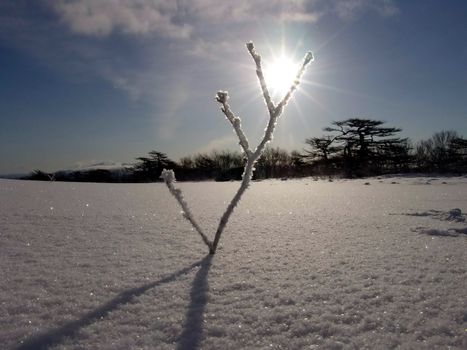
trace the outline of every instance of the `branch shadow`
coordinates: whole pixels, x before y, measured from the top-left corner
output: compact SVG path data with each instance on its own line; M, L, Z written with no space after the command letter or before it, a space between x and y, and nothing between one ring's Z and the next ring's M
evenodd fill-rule
M458 237L462 234L467 234L467 226L466 228L456 229L458 228L440 229L432 229L418 228L420 233L423 234L434 236L449 237Z
M430 217L430 218L442 221L465 222L467 218L467 216L460 211L462 210L455 208L448 211L433 210L429 210L422 212L407 213L399 214L389 214L392 215L401 215L417 217Z
M180 276L187 273L197 266L201 266L195 278L191 294L193 302L193 291L198 289L194 285L199 285L199 290L202 290L203 286L201 282L207 280L207 271L209 268L211 259L204 258L190 265L159 280L134 288L123 291L111 300L99 307L85 314L78 319L68 322L57 328L36 335L25 341L14 350L46 350L62 341L66 337L73 337L82 328L87 326L97 321L106 316L112 311L130 302L135 298L143 294L147 291L151 289L173 281ZM207 261L209 261L209 265L205 265ZM206 270L206 276L202 276ZM187 316L191 316L189 310Z
M208 292L209 288L208 283L208 275L212 263L213 255L207 255L202 261L193 281L190 296L191 301L186 314L182 332L176 350L194 350L199 349L203 334L203 316L208 299Z

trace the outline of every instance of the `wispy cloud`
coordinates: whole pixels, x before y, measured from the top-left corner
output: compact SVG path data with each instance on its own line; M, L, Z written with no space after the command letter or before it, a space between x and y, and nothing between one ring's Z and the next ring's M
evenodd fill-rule
M61 22L68 26L75 33L103 37L118 32L129 34L154 34L170 38L187 38L191 36L195 26L202 26L209 24L245 23L262 19L270 19L291 22L315 22L321 14L310 6L317 0L260 0L252 1L248 0L228 1L206 0L161 0L157 1L147 0L51 0L47 2L50 7L58 16Z
M77 0L73 1L63 0L53 1L47 2L56 13L62 22L69 26L72 31L80 34L100 36L106 36L115 31L119 31L123 33L138 34L155 33L165 37L174 38L186 38L191 34L192 27L184 23L176 23L174 19L178 12L178 6L176 1L167 0L163 1L123 0Z
M116 32L127 34L155 34L163 37L180 39L192 37L195 30L201 31L206 25L219 24L244 23L262 20L272 20L286 22L303 22L312 23L318 21L325 13L334 12L342 19L353 19L368 11L372 11L384 16L390 16L398 13L398 9L393 0L246 0L229 1L209 0L155 0L48 0L47 3L58 16L61 22L68 26L74 33L103 37Z
M233 22L242 23L259 20L265 20L269 19L286 21L291 22L315 22L319 17L319 11L316 11L311 5L318 2L315 0L262 0L251 1L247 0L229 1L201 0L186 0L181 2L183 8L189 16L202 21L209 21L209 23L231 23Z
M232 59L245 40L249 40L254 24L261 23L299 22L314 23L326 16L336 16L346 20L355 19L364 13L371 12L381 16L390 16L398 13L398 8L392 0L241 0L234 1L200 0L47 0L31 2L20 0L14 3L0 2L0 39L24 51L49 66L80 78L102 79L111 83L114 87L127 93L130 98L157 102L157 92L165 82L174 80L173 72L164 68L168 66L174 66L173 58L187 56L191 59L205 60L206 58L225 61L226 56ZM164 87L168 95L172 94L170 88ZM177 71L178 77L187 78ZM176 71L189 68L177 67ZM161 100L167 101L166 95ZM191 63L181 61L185 65ZM63 30L64 26L70 30Z
M391 16L395 15L399 13L399 9L393 0L338 0L334 2L334 10L337 15L342 19L347 20L354 20L363 14L367 12L373 12L385 17Z

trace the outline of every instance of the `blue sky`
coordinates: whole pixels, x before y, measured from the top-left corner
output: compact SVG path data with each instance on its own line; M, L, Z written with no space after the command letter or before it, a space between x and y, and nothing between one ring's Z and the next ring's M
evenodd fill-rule
M310 49L316 56L305 75L305 81L280 120L272 146L303 150L305 137L319 136L330 122L351 117L364 117L384 120L388 125L403 128L402 135L417 140L430 137L436 131L452 129L467 137L467 2L460 0L439 1L353 0L259 0L253 1L173 0L59 0L15 1L1 0L0 8L0 173L28 172L34 169L49 171L84 167L97 163L128 163L154 149L167 153L172 159L217 148L239 150L235 136L214 101L216 90L228 90L231 96L231 107L241 118L250 143L255 144L263 132L268 117L259 91L252 61L244 43L252 39L266 64L283 51L298 61Z

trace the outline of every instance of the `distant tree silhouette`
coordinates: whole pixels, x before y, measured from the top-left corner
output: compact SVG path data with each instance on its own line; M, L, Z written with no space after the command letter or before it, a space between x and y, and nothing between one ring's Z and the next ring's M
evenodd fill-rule
M465 139L461 137L456 137L455 139L451 141L450 147L451 147L454 154L455 155L454 164L453 163L454 168L453 170L460 173L466 173L467 171L467 139Z
M323 136L321 137L314 137L306 139L305 142L310 148L309 150L305 150L305 154L302 156L305 162L313 163L315 170L322 174L326 175L331 174L335 172L335 160L342 148L335 145L335 137L327 136Z
M306 175L307 175L307 164L304 159L303 155L297 151L293 150L290 155L291 157L291 165L292 167L291 176L296 177L302 177Z
M202 170L202 172L207 174L210 178L215 170L216 165L214 160L213 157L207 154L198 154L194 156L193 161L194 165L196 169Z
M406 138L402 139L398 139L397 141L391 140L387 142L382 141L376 149L376 154L373 172L377 174L388 173L394 173L409 172L411 169L411 165L413 161L413 157L410 152L412 148L411 142Z
M266 147L262 155L258 160L256 164L256 170L254 176L255 179L280 178L284 177L288 177L292 175L293 165L293 159L291 155L286 151L278 147L274 148L270 147Z
M47 173L42 171L38 169L36 169L24 178L25 179L29 180L42 181L54 181L55 179L54 174Z
M402 129L390 127L383 127L384 121L356 118L351 118L347 120L331 122L332 126L322 129L332 134L317 138L308 138L305 143L311 148L305 151L304 159L313 164L318 172L330 173L340 169L346 177L363 176L394 171L400 168L408 169L410 147L408 140L393 136Z
M243 157L240 153L227 150L221 151L213 151L209 154L197 154L189 161L186 156L183 161L186 165L189 164L192 168L196 179L214 179L217 181L239 180L241 177L244 161Z
M148 157L141 157L135 158L140 161L134 165L134 170L135 178L140 181L160 181L160 174L164 168L176 168L176 163L167 157L168 156L164 153L153 150L148 153Z
M194 160L189 156L184 156L186 157L182 157L179 162L179 166L184 169L193 169L195 166Z
M442 173L449 172L461 172L466 171L467 165L467 160L466 155L467 151L466 140L459 136L459 134L455 131L447 131L443 130L434 134L431 138L419 142L416 147L415 152L415 159L417 167L420 171L433 172L433 171Z
M330 134L319 137L312 137L305 140L306 148L302 154L296 151L288 152L282 149L266 147L256 164L255 179L298 177L309 175L334 175L341 174L348 177L407 172L467 173L467 140L454 131L439 131L428 139L419 141L413 149L411 143L407 138L394 137L401 129L382 127L383 121L353 118L341 121L333 122L332 126L322 129ZM135 158L139 161L134 166L111 169L98 169L71 171L58 171L54 173L47 173L38 169L23 178L27 180L50 181L99 182L149 182L158 181L163 168L177 169L177 179L181 181L213 180L220 181L241 180L245 161L244 154L229 150L215 151L184 157L177 163L168 158L166 154L152 150L147 156Z
M83 181L88 182L98 182L102 183L107 182L112 182L112 172L107 169L92 169L94 170L90 170L83 173Z
M177 178L183 180L202 180L213 179L217 181L221 181L240 180L242 175L245 161L244 155L240 153L227 150L219 151L215 150L208 154L206 153L183 157L179 162L179 166ZM267 147L257 163L254 178L256 179L275 178L302 175L306 166L300 154L297 151L290 153L279 148L269 148Z
M243 169L245 161L244 157L240 153L236 152L226 151L220 152L213 152L213 158L216 170L215 179L216 181L220 181L241 180L241 176L243 172Z

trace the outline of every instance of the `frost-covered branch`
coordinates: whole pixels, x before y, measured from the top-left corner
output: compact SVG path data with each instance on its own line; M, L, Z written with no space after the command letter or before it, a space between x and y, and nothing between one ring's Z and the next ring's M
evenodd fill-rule
M308 63L313 59L311 52L308 52L299 71L297 72L295 81L284 98L276 108L269 93L262 69L261 61L261 57L256 51L252 42L248 42L246 46L256 65L256 71L257 75L269 113L270 117L264 136L254 153L251 153L248 147L246 152L248 156L240 187L222 216L211 248L209 253L214 254L223 231L234 209L240 201L241 197L248 187L253 175L254 170L254 166L264 150L266 144L272 140L274 130L278 118L281 114L284 107L290 98L292 94L297 88ZM220 97L218 92L217 101L222 104L221 110L226 114L225 109L225 102L228 96L225 92ZM245 136L240 126L240 121L237 117L239 132L236 130L238 134ZM243 143L239 135L241 145Z
M293 93L298 87L301 78L306 69L307 65L313 60L313 56L311 52L308 52L305 56L301 66L297 73L294 81L286 94L276 107L272 101L267 88L262 71L261 62L261 56L255 52L253 43L247 43L247 47L255 62L257 67L257 75L263 92L263 96L268 107L269 114L270 118L264 134L263 138L255 150L253 157L258 158L260 157L265 147L272 139L274 130L278 119L282 113L284 107L291 97Z
M271 98L264 76L262 69L261 61L261 57L255 50L253 42L249 41L246 45L248 50L254 61L256 65L256 71L257 75L263 94L264 99L270 115L274 114L275 106Z
M286 104L287 104L291 97L293 93L298 87L300 83L301 78L305 71L308 64L314 59L313 55L311 51L310 51L308 52L307 52L304 58L301 66L297 73L294 81L286 94L276 107L276 113L281 114L282 110Z
M189 221L201 236L204 242L209 248L210 255L215 253L222 233L226 226L231 215L238 204L243 194L248 187L252 178L256 163L260 157L265 148L266 144L272 140L274 130L278 119L287 103L298 86L301 78L308 64L312 61L313 57L311 51L306 54L301 67L297 73L294 81L287 93L276 107L272 100L263 74L261 62L261 57L256 51L252 42L248 42L246 46L256 65L256 71L263 95L270 117L263 137L253 153L250 148L248 140L241 126L241 121L239 117L235 116L227 102L229 96L226 91L219 91L216 95L215 99L221 106L221 110L232 125L235 132L239 139L239 143L247 157L241 184L239 188L221 217L214 239L211 243L194 219L179 189L174 188L173 183L175 180L175 176L172 170L164 170L161 175L169 189L183 209L185 218Z
M209 240L195 220L190 210L188 205L184 199L180 189L176 189L173 184L176 180L173 170L168 170L164 169L162 172L160 177L163 179L169 190L171 194L175 197L182 208L184 218L188 220L199 234L202 238L205 244L210 248L211 244Z
M221 110L232 125L239 139L239 143L248 158L251 156L251 152L247 138L243 131L241 127L241 119L233 114L227 101L229 97L227 91L218 91L215 98L217 102L221 103Z

